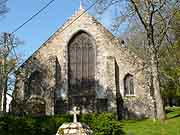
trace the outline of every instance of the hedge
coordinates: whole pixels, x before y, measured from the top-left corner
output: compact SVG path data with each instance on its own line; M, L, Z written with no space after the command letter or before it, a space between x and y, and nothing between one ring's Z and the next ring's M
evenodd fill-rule
M13 116L5 115L7 116L0 117L0 135L55 135L58 129L63 123L68 122L72 122L72 116L68 115L59 115L51 116L37 117L27 116L21 117ZM121 129L121 123L115 119L115 117L110 113L104 113L100 114L94 114L80 115L78 118L80 122L85 123L90 126L90 127L93 131L93 135L116 135L123 134L122 130Z

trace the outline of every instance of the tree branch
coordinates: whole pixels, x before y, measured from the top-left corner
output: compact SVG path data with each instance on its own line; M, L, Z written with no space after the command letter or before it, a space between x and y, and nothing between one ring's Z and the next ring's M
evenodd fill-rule
M135 0L130 0L130 1L132 4L141 22L146 30L147 31L148 30L146 22L144 21L142 15L141 15L139 10L135 2L133 1Z

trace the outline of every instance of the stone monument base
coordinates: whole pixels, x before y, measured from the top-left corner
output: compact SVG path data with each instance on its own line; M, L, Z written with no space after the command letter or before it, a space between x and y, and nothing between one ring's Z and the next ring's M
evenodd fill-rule
M65 123L59 127L59 128L56 135L92 135L92 130L90 130L90 127L88 125L80 123L81 122L75 122L71 123Z

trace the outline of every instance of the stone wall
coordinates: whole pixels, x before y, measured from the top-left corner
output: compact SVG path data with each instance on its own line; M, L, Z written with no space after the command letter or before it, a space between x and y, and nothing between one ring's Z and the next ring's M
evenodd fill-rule
M128 119L131 118L129 119L136 118L140 119L143 118L152 118L156 117L154 115L155 111L154 113L154 101L151 97L145 96L143 97L125 97L124 100L124 118Z
M55 57L50 57L41 61L41 59L37 59L37 58L33 56L32 60L28 61L25 66L24 64L16 73L16 76L15 89L13 93L12 107L12 111L14 112L28 114L32 109L27 105L30 104L32 100L34 104L34 100L38 98L35 97L37 97L43 101L45 105L45 114L48 115L54 114L54 92L56 83L55 74L55 65L56 61ZM30 79L33 74L36 76L37 72L41 73L39 80L34 80L33 84L31 84L31 89L29 89L29 87L31 79ZM34 94L32 89L33 89L37 90L38 96L35 92Z
M121 41L117 39L109 32L98 22L91 16L87 13L80 17L74 22L73 21L80 15L85 11L81 9L74 14L67 22L50 37L20 68L21 70L25 71L25 74L19 73L24 75L17 75L16 85L14 93L14 101L24 101L25 97L24 94L26 78L28 78L31 72L38 69L43 69L48 71L48 77L45 77L48 85L47 90L46 88L47 94L43 97L46 102L46 115L54 114L54 112L62 112L62 113L70 111L69 105L68 94L68 46L69 42L74 35L81 31L83 31L87 33L94 38L95 44L95 52L96 58L95 69L95 79L96 85L95 90L96 94L95 107L95 111L99 112L100 110L102 111L117 112L117 97L116 95L118 92L124 101L123 105L129 112L133 112L136 114L144 116L151 116L153 113L153 106L149 88L147 87L144 69L143 65L143 61L134 54L125 48L121 45ZM134 97L125 97L124 92L124 86L123 81L126 74L131 73L134 77L134 85L135 93ZM55 61L51 63L48 59L53 57L51 56L55 57ZM118 67L118 75L117 74L115 68ZM27 71L25 70L30 69L30 73ZM103 107L99 107L103 105L108 105ZM145 100L148 104L144 104ZM119 76L117 80L116 76ZM54 106L59 108L54 108ZM101 101L103 102L101 105Z

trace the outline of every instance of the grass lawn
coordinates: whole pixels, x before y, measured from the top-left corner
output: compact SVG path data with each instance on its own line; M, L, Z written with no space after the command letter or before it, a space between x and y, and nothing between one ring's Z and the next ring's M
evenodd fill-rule
M164 123L158 122L160 121L152 122L154 121L150 119L142 120L129 120L117 121L111 113L94 114L88 115L83 115L80 117L80 121L85 123L89 125L93 131L93 135L180 135L180 107L178 108L171 108L167 109L167 119ZM55 116L37 117L26 116L24 117L16 117L9 115L5 116L0 117L0 135L55 135L60 125L61 125L65 122L71 122L72 120L72 115L59 115Z
M180 135L180 106L179 108L175 108L167 109L167 119L164 123L158 122L160 121L153 122L153 120L148 120L150 119L144 120L130 120L122 121L122 129L125 133L127 135Z

